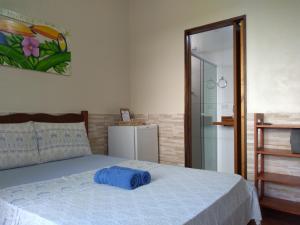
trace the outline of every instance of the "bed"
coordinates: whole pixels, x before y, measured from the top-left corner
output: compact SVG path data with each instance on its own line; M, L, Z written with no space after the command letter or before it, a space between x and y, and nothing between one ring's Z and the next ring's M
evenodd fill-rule
M0 225L7 225L151 225L247 225L250 220L255 220L258 225L261 220L260 210L256 193L254 187L239 176L227 174L140 161L127 160L108 156L87 154L83 156L31 165L19 168L0 170ZM152 183L130 191L105 185L101 185L93 183L93 176L98 169L115 165L148 170L152 175ZM46 114L17 114L5 116L0 116L0 123L21 123L32 121L58 123L65 123L84 122L86 129L88 116L86 111L79 114L50 115Z

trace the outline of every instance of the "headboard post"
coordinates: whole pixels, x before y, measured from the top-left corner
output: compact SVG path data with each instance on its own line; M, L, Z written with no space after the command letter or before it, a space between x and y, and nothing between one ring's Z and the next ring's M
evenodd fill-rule
M85 125L87 134L88 134L88 111L81 111L81 114L84 120Z

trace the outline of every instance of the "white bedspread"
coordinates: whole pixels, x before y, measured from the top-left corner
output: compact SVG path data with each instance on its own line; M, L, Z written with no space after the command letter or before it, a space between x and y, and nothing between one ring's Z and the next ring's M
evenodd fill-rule
M147 170L152 174L152 180L150 184L131 191L105 185L94 184L93 177L95 170L51 180L21 185L0 190L0 225L6 225L184 225L246 225L250 219L261 220L261 215L255 191L248 187L244 179L239 176L200 170L182 168L178 167L138 161L126 161L118 165Z

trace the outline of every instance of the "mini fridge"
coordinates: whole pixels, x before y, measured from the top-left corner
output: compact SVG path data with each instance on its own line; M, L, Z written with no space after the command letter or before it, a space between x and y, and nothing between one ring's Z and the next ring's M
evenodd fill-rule
M108 154L111 156L130 159L135 160L140 160L144 161L157 162L159 161L158 156L158 125L143 125L141 126L112 126L108 127Z

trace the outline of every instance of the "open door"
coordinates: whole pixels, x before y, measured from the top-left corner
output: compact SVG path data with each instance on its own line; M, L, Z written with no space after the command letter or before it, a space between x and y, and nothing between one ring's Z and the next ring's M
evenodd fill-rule
M246 83L245 74L246 76L245 65L246 60L245 57L245 19L241 20L235 21L233 26L234 26L234 62L235 69L234 74L235 80L234 99L234 113L236 116L234 118L235 139L234 137L235 145L235 150L234 148L235 156L235 169L236 173L240 174L246 178L247 174L247 167L246 134Z
M215 152L215 145L206 138L205 133L209 133L210 138L216 133L214 129L205 126L213 124L210 119L215 120L211 112L205 111L206 105L216 101L211 93L215 92L214 88L216 83L220 82L224 82L223 75L220 79L218 70L215 65L195 53L195 49L192 45L193 35L216 32L220 36L221 32L225 32L230 30L233 44L233 84L234 82L233 95L234 98L232 107L233 117L233 122L232 126L234 130L234 145L233 149L234 155L234 172L241 175L246 178L247 174L246 127L246 49L246 37L245 33L246 27L246 15L190 29L185 31L185 166L199 168L206 169L205 160L205 153L211 159L213 159L214 154L208 155L207 150L208 147ZM195 144L195 139L192 138L195 127L194 120L192 121L194 111L192 109L195 97L193 79L195 79L193 75L194 65L198 66L199 63L200 79L199 91L200 107L199 114L200 128L199 130L201 142ZM200 153L196 155L192 148L196 144L202 148ZM202 157L202 161L195 167L194 157ZM202 38L202 47L207 50L207 45L203 41L205 38ZM205 91L207 86L209 92ZM225 39L220 39L221 43ZM205 34L206 39L209 35ZM210 97L205 101L207 96Z

